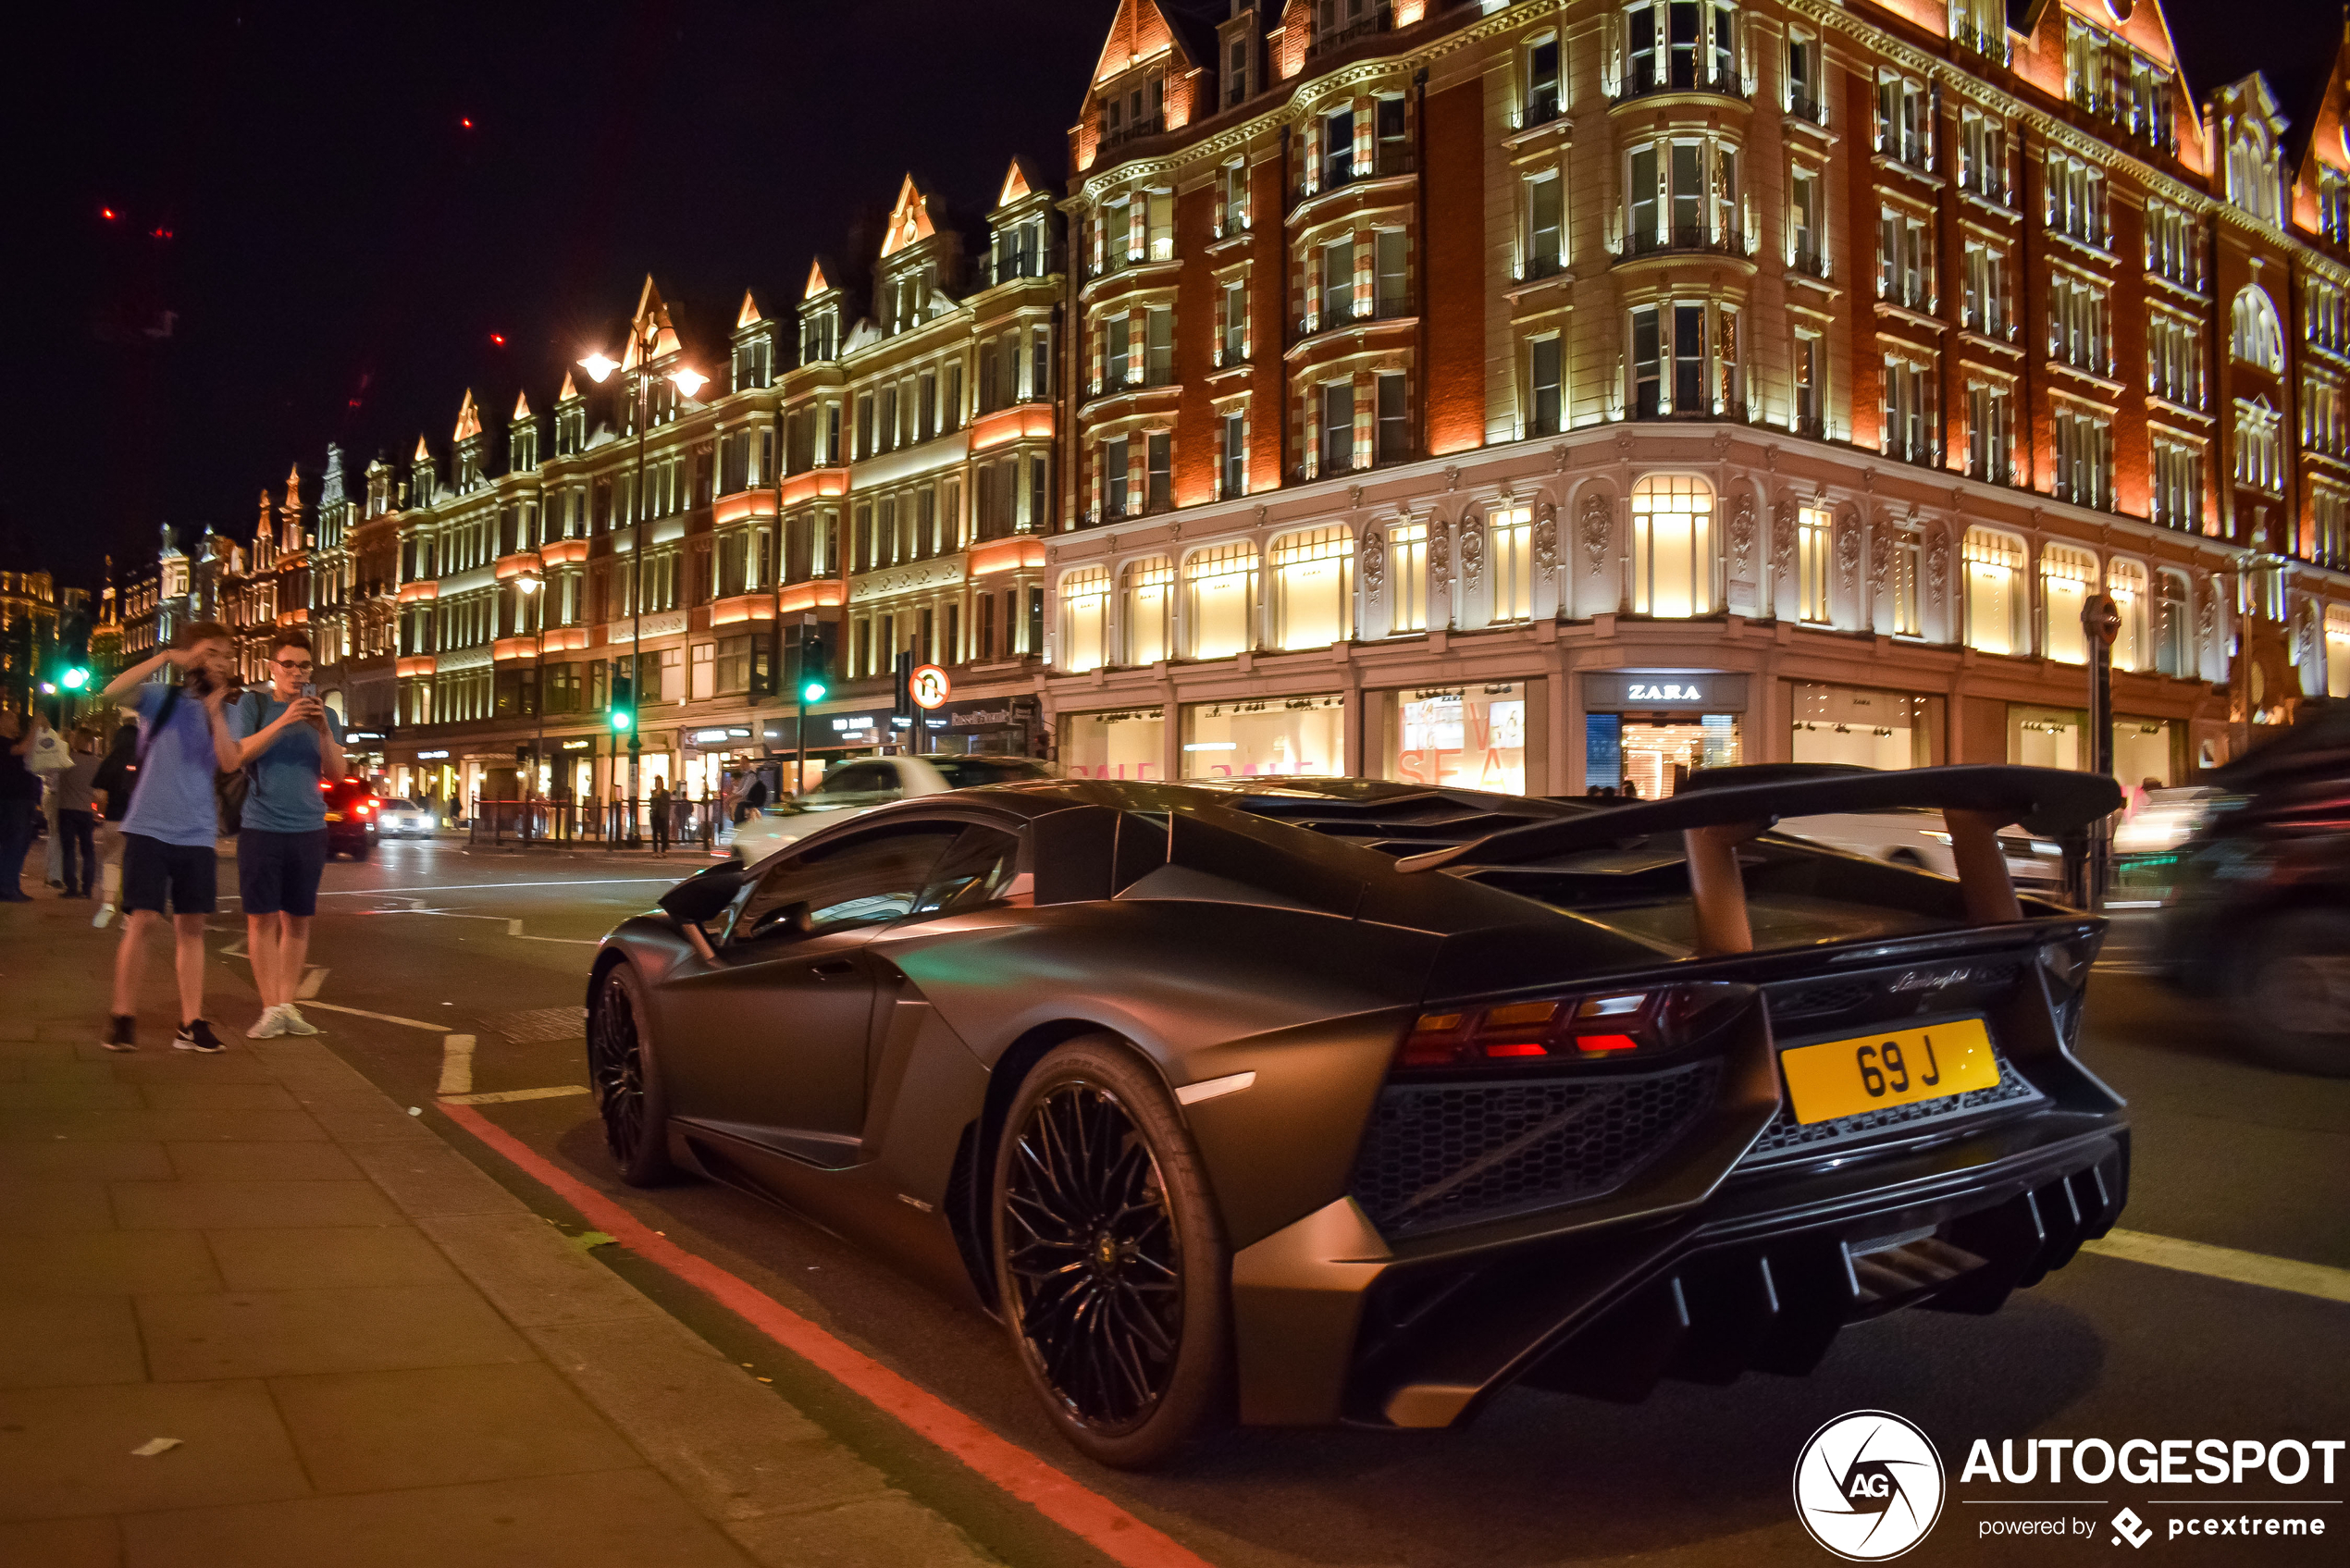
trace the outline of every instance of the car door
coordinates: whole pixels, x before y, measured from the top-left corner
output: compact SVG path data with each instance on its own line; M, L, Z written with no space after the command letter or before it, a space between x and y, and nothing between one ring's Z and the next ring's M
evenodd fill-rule
M715 956L672 979L670 1021L688 1041L666 1080L673 1117L799 1160L830 1166L854 1164L866 1110L867 1060L877 972L863 950L874 934L913 908L943 852L957 839L960 824L933 821L897 821L846 833L776 860L745 896Z

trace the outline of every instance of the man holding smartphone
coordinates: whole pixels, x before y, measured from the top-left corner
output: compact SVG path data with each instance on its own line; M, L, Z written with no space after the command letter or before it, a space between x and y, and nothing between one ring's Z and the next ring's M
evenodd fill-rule
M247 1032L249 1039L318 1033L296 1007L318 890L328 852L323 782L340 780L346 772L341 723L316 698L312 647L303 633L280 633L270 656L270 690L241 698L229 721L249 781L238 840L239 890L248 922L248 953L264 1012Z

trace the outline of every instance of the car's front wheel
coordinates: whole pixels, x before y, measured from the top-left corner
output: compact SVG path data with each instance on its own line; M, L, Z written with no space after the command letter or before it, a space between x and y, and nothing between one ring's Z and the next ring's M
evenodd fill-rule
M614 965L600 981L588 1023L588 1052L591 1088L603 1123L606 1141L623 1180L633 1186L655 1186L674 1175L667 1152L665 1101L653 1055L642 982L631 966L625 962Z
M1229 1251L1197 1153L1158 1075L1110 1036L1070 1041L1044 1058L1023 1082L1004 1130L996 1162L993 1238L998 1286L1007 1322L1026 1371L1050 1416L1072 1443L1099 1463L1127 1469L1154 1466L1226 1414L1231 1389Z
M2238 1001L2257 1026L2257 1049L2276 1064L2292 1070L2339 1077L2350 1075L2350 915L2309 909L2257 926L2245 945L2246 958L2238 972Z

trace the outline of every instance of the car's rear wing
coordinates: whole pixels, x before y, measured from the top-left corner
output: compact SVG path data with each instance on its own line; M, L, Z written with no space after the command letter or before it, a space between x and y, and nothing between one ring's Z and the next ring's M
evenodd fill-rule
M1610 807L1495 832L1468 843L1400 858L1396 868L1405 872L1490 866L1519 866L1675 830L1684 833L1701 953L1748 952L1753 945L1735 846L1788 818L1912 808L1938 809L1945 816L1967 917L1982 924L2022 918L1996 832L2018 822L2035 833L2057 834L2085 825L2121 808L2121 788L2108 776L2051 769L2000 765L1960 765L1881 772L1838 773L1692 790L1658 801Z

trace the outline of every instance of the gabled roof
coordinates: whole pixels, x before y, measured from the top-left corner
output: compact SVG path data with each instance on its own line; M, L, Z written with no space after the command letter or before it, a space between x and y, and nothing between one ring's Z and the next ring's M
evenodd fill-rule
M638 347L646 336L649 325L652 328L653 345L650 357L657 360L681 351L682 345L669 310L649 273L643 286L638 305L632 315L629 340L622 361L623 369L634 369L638 362Z
M480 436L484 431L473 392L469 388L464 393L457 419L452 439L460 442Z
M432 459L426 436L420 435L412 461L422 463L430 463Z
M558 401L565 401L576 400L580 395L576 390L573 372L566 368L562 388L558 395Z
M822 257L812 258L807 282L803 293L803 301L812 299L824 292L835 290L838 287L828 276Z
M913 175L909 173L904 177L900 191L893 206L879 256L885 260L903 249L933 237L936 231L929 209L930 197L921 188Z
M518 392L515 405L509 423L518 423L532 417L532 412L527 401L526 390Z
M1179 49L1181 40L1156 0L1120 0L1089 84L1095 88L1154 56Z
M1054 189L1024 154L1015 154L1011 160L998 195L996 208L1001 209L1043 194L1049 194Z
M2261 0L2253 7L2217 4L2178 4L2167 9L2163 17L2196 104L2207 104L2221 90L2256 72L2263 77L2275 103L2301 117L2320 102L2340 51L2343 31L2341 0ZM2306 117L2287 129L2287 166L2297 166L2310 128ZM2142 7L2156 0L2139 0Z
M737 314L736 327L739 329L757 325L766 320L766 315L759 304L752 290L747 289Z

